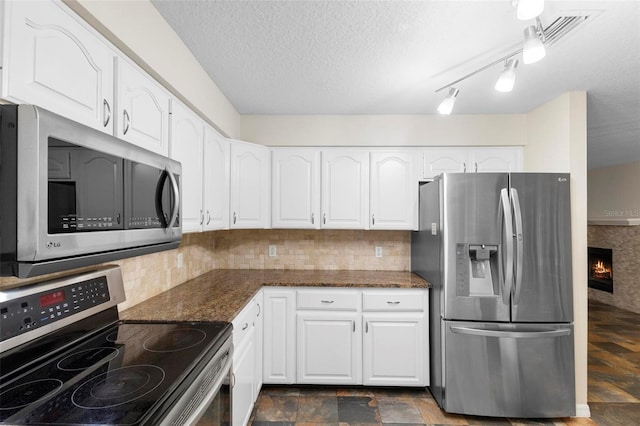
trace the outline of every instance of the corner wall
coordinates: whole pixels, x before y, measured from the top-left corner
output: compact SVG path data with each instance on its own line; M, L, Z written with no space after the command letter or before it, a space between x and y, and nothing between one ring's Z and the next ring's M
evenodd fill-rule
M571 172L572 240L572 247L575 349L576 401L578 408L577 416L589 416L589 409L587 403L587 354L588 312L587 261L587 185L586 92L569 92L527 114L527 145L524 150L524 169L528 171L551 172Z

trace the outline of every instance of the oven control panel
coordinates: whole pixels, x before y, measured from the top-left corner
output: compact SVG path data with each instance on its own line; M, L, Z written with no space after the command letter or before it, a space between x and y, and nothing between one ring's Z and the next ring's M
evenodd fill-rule
M0 318L2 322L0 333L0 342L57 321L107 302L111 299L106 277L101 276L92 279L57 288L53 290L26 295L22 297L0 303Z

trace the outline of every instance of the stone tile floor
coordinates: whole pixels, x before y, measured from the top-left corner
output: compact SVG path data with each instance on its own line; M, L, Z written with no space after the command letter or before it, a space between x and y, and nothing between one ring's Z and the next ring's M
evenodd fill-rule
M588 425L621 426L640 425L640 315L595 302L589 302L589 374L588 401L593 418L533 419L509 419L454 415L442 412L427 389L394 388L332 387L311 387L265 386L259 395L250 424L254 426L305 425L440 425Z

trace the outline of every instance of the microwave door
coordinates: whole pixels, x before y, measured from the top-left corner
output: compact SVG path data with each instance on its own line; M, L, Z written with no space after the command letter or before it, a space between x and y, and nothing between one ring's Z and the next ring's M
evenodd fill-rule
M176 202L177 184L174 175L163 169L136 162L128 162L126 178L130 183L127 187L127 217L126 221L127 229L144 229L176 227L178 206Z

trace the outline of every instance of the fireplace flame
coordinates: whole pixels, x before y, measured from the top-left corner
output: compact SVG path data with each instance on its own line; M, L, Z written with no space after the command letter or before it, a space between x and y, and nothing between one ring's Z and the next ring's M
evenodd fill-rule
M601 260L597 260L597 261L593 263L592 268L593 276L596 278L602 278L611 279L612 275L612 271L610 266L609 266Z

